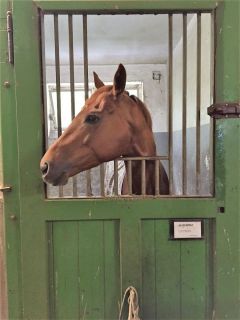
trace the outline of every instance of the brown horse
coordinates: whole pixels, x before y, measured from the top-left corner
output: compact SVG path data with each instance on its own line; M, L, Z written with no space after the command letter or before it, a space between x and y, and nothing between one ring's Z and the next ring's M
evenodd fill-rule
M139 99L134 96L130 96L125 90L126 80L126 72L124 66L120 64L114 78L113 85L105 85L94 72L94 79L97 90L92 95L86 102L83 108L64 132L50 147L42 158L40 165L44 182L56 185L63 185L67 183L68 178L80 172L87 170L105 162L121 157L131 157L140 156L145 157L152 156L156 156L156 147L153 135L151 117L146 107ZM151 195L155 195L155 168L154 161L146 161L146 194ZM132 161L132 194L141 194L141 161ZM168 194L169 190L167 174L160 162L160 194ZM123 194L128 193L126 179L123 185Z

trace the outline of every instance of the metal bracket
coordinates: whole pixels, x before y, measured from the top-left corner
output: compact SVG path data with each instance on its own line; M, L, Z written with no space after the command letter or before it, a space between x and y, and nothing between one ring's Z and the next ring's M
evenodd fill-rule
M239 118L240 116L240 102L226 102L222 103L218 103L211 105L208 109L208 115L216 119L227 118Z
M0 186L0 192L8 192L12 190L12 186Z
M8 61L10 64L14 64L14 54L13 37L13 26L12 13L11 11L7 11L7 34L8 52Z

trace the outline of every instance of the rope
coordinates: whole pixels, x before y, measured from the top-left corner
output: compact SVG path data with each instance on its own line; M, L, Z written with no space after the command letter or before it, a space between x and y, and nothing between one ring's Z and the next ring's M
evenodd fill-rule
M133 287L131 286L127 288L124 294L120 310L119 319L119 320L123 320L122 315L124 306L128 292L129 292L128 301L129 308L128 315L128 320L141 320L138 314L139 313L138 296L137 290Z

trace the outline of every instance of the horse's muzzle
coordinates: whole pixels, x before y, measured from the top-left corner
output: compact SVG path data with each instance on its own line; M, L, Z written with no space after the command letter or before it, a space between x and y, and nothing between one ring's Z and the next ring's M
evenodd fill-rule
M45 183L48 183L53 185L54 186L67 184L68 180L68 174L67 176L66 172L54 172L57 170L53 170L53 169L48 161L42 161L40 165L40 169L42 173L42 178Z
M48 162L44 162L43 164L40 164L40 169L42 173L43 176L47 175L47 174L49 170L49 166Z

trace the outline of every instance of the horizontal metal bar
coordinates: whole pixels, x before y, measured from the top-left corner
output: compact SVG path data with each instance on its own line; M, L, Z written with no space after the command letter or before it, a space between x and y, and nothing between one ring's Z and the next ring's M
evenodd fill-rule
M122 160L126 161L133 160L131 161L140 160L169 160L169 157L167 156L151 156L147 157L122 157L118 158L118 160Z
M114 14L118 13L137 13L141 14L146 13L152 14L165 12L165 11L174 13L175 12L183 11L191 13L196 10L200 10L203 12L208 12L214 9L218 6L218 2L213 0L209 1L204 0L202 1L165 1L152 1L154 0L146 1L80 1L76 0L70 1L66 1L40 0L35 1L36 5L46 12L54 12L57 10L67 14L69 11L80 12L78 13L87 12L93 14L105 13L110 13Z

